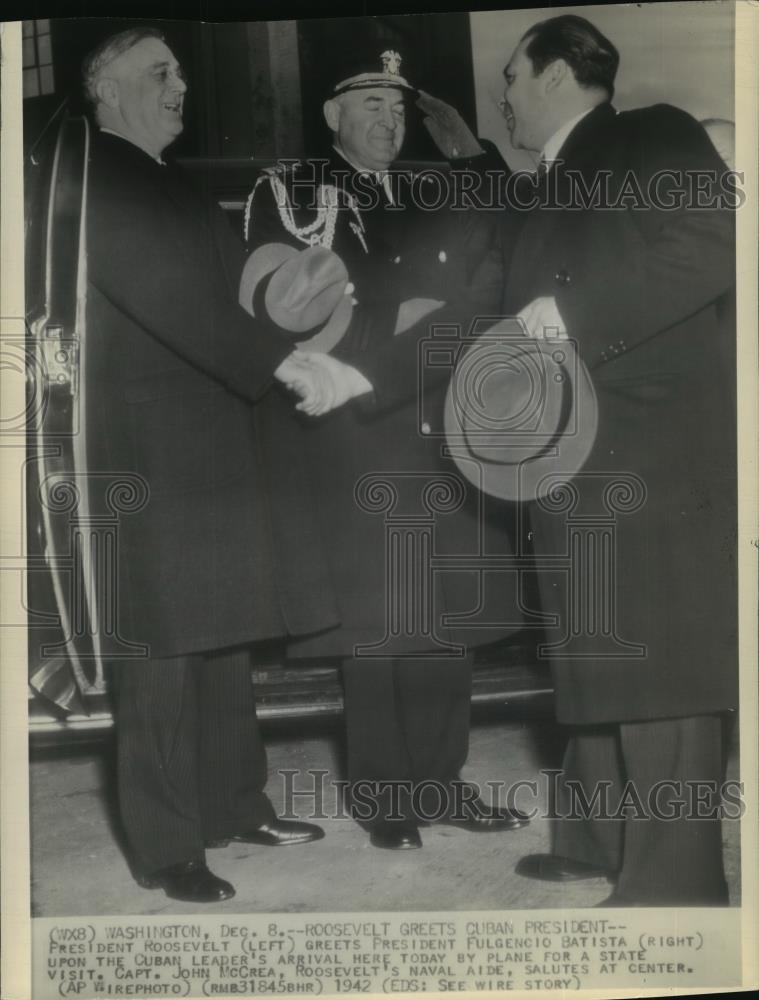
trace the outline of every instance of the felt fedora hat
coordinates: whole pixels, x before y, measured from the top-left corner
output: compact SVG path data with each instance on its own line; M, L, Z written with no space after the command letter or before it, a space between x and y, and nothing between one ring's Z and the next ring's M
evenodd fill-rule
M465 477L486 493L511 501L532 501L546 495L563 481L568 481L582 468L594 444L598 427L598 404L592 380L572 340L544 340L528 338L521 320L508 318L476 338L461 352L445 398L444 425L449 454Z
M350 324L353 307L347 270L339 256L327 248L316 246L300 250L282 243L269 243L257 248L248 259L242 273L239 292L239 303L254 317L266 317L287 337L304 349L327 353L342 339Z

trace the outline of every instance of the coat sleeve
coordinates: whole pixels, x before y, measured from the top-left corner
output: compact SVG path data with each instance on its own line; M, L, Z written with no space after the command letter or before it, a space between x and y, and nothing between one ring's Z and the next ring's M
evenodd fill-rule
M481 312L496 313L501 305L504 281L501 218L502 207L505 203L508 182L513 172L491 140L478 139L485 152L473 157L450 160L453 196L452 211L460 218L460 231L461 251L466 261L466 281L468 293L474 306Z
M591 368L678 324L714 301L734 283L734 212L718 204L721 189L718 181L725 170L701 126L687 114L669 106L628 113L637 119L627 135L628 169L613 176L613 192L620 192L624 183L631 207L606 210L595 208L582 238L576 241L577 258L572 281L556 292L557 305L570 335L577 338L584 359ZM700 177L705 187L701 197L693 190Z
M512 172L492 142L480 140L485 152L475 157L451 161L452 198L446 210L450 237L457 243L456 254L467 273L457 284L455 297L448 296L445 305L429 314L408 330L352 361L372 385L374 392L369 403L362 404L367 413L381 413L419 398L419 394L435 390L448 383L462 346L471 337L476 321L490 316L490 326L497 321L502 298L503 274L500 216L505 189Z
M147 184L101 169L96 161L90 175L88 218L88 278L114 306L173 353L248 400L255 401L268 389L275 370L291 349L268 328L252 319L237 303L234 257L223 256L218 243L220 226L228 224L194 192L184 201L160 196Z
M373 388L373 395L361 405L367 414L380 414L420 398L420 393L426 393L448 383L459 352L469 333L474 313L473 305L462 300L454 304L441 306L406 331L376 349L367 352L350 361L370 382Z

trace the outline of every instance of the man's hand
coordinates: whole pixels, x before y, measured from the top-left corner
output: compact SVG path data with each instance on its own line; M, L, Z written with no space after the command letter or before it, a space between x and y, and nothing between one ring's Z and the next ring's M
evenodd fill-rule
M320 404L325 390L324 379L319 379L313 367L299 360L297 352L293 352L281 363L274 373L274 377L285 385L288 389L297 393L303 403L307 403L310 406Z
M441 100L435 98L423 91L419 91L419 97L416 104L425 115L424 124L441 153L448 159L476 156L485 152L457 110Z
M518 316L524 323L527 329L528 336L536 339L559 340L568 340L568 334L554 297L543 296L535 299L519 312Z
M312 416L321 416L343 405L351 399L372 391L372 386L358 370L324 353L313 353L296 351L294 356L298 364L309 370L316 386L316 392L312 395L302 395L301 402L296 405L296 409Z

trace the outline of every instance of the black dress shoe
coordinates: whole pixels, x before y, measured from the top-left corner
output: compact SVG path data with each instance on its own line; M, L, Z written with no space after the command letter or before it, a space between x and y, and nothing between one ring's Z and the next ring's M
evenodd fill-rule
M275 819L268 823L242 830L225 838L215 839L207 841L205 847L210 848L226 847L230 842L254 844L266 846L292 846L322 839L325 835L324 830L316 825L298 821Z
M207 867L204 861L196 860L170 866L137 880L144 889L163 888L168 897L188 902L218 902L235 897L235 889L231 884L215 876Z
M529 824L530 819L526 814L515 809L488 805L478 798L467 802L460 807L458 811L441 817L439 822L459 828L474 832L497 832L508 831L520 828Z
M614 879L615 873L605 867L575 860L560 855L539 853L522 857L515 867L516 874L530 878L554 882L570 882L598 878Z
M422 847L422 842L417 826L413 823L406 821L383 821L370 829L370 843L376 847L391 850L405 850L418 849Z

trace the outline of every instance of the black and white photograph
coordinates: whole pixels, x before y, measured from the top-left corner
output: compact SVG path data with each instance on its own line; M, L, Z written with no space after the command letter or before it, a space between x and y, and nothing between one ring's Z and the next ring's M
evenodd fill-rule
M757 7L746 0L398 12L288 11L197 17L32 17L3 23L2 524L3 778L21 782L3 795L4 924L13 915L20 978L4 970L8 999L314 994L688 991L755 986L756 878L756 311Z

